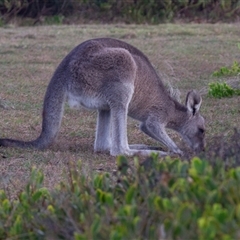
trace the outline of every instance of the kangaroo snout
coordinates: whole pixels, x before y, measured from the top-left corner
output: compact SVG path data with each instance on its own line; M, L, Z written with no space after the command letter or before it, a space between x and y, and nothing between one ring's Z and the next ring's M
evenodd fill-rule
M185 141L185 143L189 146L192 151L196 153L201 153L199 152L205 151L205 141L204 139L200 140L195 137L191 138L185 137L187 136L182 136L184 141Z
M193 148L194 152L199 153L203 151L205 151L205 144L206 146L205 141L203 141L203 142L195 144L194 144Z
M199 153L205 150L206 143L205 138L205 129L204 131L201 127L200 129L198 129L196 133L189 137L188 142L188 143L192 149L195 153Z

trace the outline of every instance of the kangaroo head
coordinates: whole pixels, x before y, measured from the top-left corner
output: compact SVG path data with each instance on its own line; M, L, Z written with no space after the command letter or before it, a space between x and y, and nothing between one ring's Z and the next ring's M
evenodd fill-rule
M199 152L205 149L205 122L204 118L200 115L199 111L202 101L200 94L193 90L189 92L188 93L186 99L187 115L187 119L185 120L180 132L184 140L194 151Z

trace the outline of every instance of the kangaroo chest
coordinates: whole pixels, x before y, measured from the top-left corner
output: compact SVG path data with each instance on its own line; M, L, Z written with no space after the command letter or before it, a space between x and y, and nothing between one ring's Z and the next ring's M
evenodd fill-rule
M108 104L102 99L96 96L78 96L74 95L71 93L69 93L67 97L68 99L68 103L70 107L71 108L76 109L80 109L83 107L89 109L95 109L93 110L100 109L109 109Z

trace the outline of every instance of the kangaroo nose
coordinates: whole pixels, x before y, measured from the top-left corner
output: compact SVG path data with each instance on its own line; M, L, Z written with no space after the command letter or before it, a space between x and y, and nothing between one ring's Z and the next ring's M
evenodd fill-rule
M205 152L205 144L204 144L198 149L201 151Z
M205 151L205 145L203 144L198 144L194 146L194 151L198 153L202 151Z

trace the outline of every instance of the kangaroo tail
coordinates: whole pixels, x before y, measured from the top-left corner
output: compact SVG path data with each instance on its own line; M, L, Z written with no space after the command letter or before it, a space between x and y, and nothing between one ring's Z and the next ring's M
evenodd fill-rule
M40 149L44 149L50 146L53 142L57 135L60 126L63 113L63 108L66 95L66 91L64 85L60 80L56 78L56 73L50 82L45 95L43 108L42 119L42 131L39 137L32 141L24 141L12 139L0 139L0 146L7 147L31 148Z

